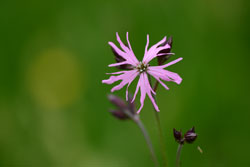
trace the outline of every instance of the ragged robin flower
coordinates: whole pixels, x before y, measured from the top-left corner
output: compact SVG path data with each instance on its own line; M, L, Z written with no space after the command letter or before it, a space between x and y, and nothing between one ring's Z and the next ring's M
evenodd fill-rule
M109 79L101 81L102 83L111 84L117 81L121 80L120 84L119 84L111 89L111 93L122 88L127 84L126 96L126 100L128 100L128 87L137 76L139 76L139 78L132 102L134 101L140 88L141 95L140 100L141 105L137 112L139 114L144 105L144 101L147 94L151 101L156 111L160 111L158 107L152 94L156 95L155 91L152 88L149 81L148 75L153 76L166 90L170 89L162 81L171 81L180 84L183 79L177 74L164 69L165 68L178 62L182 60L182 58L177 59L164 65L154 66L150 66L149 63L153 58L165 55L170 53L164 51L171 48L170 43L166 42L167 38L165 37L160 41L148 49L149 43L149 35L147 35L147 41L144 56L142 61L138 61L134 54L128 38L128 31L126 35L128 45L125 45L121 40L117 32L116 35L118 43L119 42L121 49L118 48L113 42L109 42L109 44L112 48L112 49L116 56L117 63L111 64L110 63L109 67L127 67L128 71L122 71L111 73L107 73L113 75Z

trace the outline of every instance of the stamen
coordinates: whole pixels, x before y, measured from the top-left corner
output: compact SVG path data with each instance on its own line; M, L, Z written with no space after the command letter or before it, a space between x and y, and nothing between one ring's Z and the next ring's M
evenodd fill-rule
M150 65L146 64L146 66L143 62L139 62L141 63L136 67L140 73L146 72L147 71L147 67Z

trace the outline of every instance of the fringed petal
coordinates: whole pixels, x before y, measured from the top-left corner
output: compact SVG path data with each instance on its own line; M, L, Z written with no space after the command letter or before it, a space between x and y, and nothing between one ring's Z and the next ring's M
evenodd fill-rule
M149 37L147 34L147 43L145 49L144 57L143 59L143 63L148 64L148 62L149 62L154 58L159 55L156 55L162 50L170 48L170 45L166 43L166 37L165 37L160 41L151 47L149 50L147 49L149 44ZM159 46L163 44L166 44L162 46Z
M180 61L181 59L182 61L182 58L178 58L180 59L177 59L165 65L159 66L152 66L148 67L148 71L147 72L155 78L161 85L167 89L169 89L161 80L167 81L171 81L176 83L179 84L182 82L182 79L178 74L164 69L166 67L176 63Z
M110 76L110 78L106 80L103 80L102 83L111 84L117 81L122 80L120 84L117 85L111 89L111 92L113 92L120 89L126 85L126 84L130 84L135 78L138 74L138 71L136 70L131 70L129 71L123 71L121 75L115 76Z
M140 86L141 94L140 101L141 105L138 111L137 112L137 113L141 113L140 112L144 105L144 101L147 93L147 95L148 95L156 111L159 111L159 109L157 105L153 96L152 95L153 90L152 89L149 82L148 77L146 73L142 73L140 76Z
M177 59L166 64L159 67L165 68L174 64L182 60L184 58L181 57Z
M119 43L122 49L122 50L117 47L117 46L112 42L107 43L112 47L112 49L116 56L122 57L120 58L118 59L121 60L119 59L123 60L121 58L123 58L125 63L120 65L128 64L132 64L130 65L136 66L139 62L135 56L132 49L128 39L128 32L127 35L127 39L129 46L128 48L121 40L118 33L116 33L117 40ZM112 67L114 66L110 66L108 67ZM116 66L118 66L117 64Z
M128 64L128 62L126 61L124 61L122 62L110 64L107 66L111 67L118 66L126 64Z

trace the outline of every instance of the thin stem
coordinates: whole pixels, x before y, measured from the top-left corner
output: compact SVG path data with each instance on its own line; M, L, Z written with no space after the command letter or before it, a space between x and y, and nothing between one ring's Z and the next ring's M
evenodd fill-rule
M155 93L158 87L159 83L157 80L154 86L153 91L154 89Z
M165 146L163 134L160 121L159 114L155 109L153 106L155 112L153 113L155 113L155 117L156 119L157 125L159 136L160 144L161 148L161 152L163 160L163 166L167 167L167 159L166 152L165 148L166 148ZM157 80L154 86L153 90L156 92L158 85L159 84ZM149 81L150 85L152 85L151 78L149 74ZM156 100L155 95L153 93L153 97L156 102Z
M161 152L163 160L163 166L167 167L165 166L167 166L166 151L165 148L166 148L165 146L163 134L160 121L159 114L155 109L155 116L157 124L158 131L159 135L159 137L161 148Z
M145 139L148 147L151 154L151 157L155 165L155 167L158 167L159 165L158 161L156 157L155 150L154 152L153 146L148 133L144 125L140 119L138 115L134 115L130 112L126 110L124 111L126 115L130 117L138 126L141 131L142 132Z
M139 119L136 121L138 126L141 130L143 134L148 146L151 153L152 158L155 163L155 166L159 166L158 161L155 154L153 147L148 134L147 131L146 131L144 126L140 119Z
M184 144L179 144L177 151L176 158L176 167L180 167L180 158L181 152L183 145Z

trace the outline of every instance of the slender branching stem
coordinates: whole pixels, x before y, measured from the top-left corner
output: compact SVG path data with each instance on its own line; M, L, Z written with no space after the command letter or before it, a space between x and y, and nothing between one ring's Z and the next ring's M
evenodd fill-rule
M177 151L176 158L176 167L180 167L180 160L181 152L183 145L184 144L179 144Z
M155 152L153 148L153 146L148 133L144 125L141 120L140 121L139 115L134 115L129 111L126 110L124 111L126 115L132 119L137 125L141 131L145 139L151 155L151 157L154 163L155 167L159 167L159 165Z

